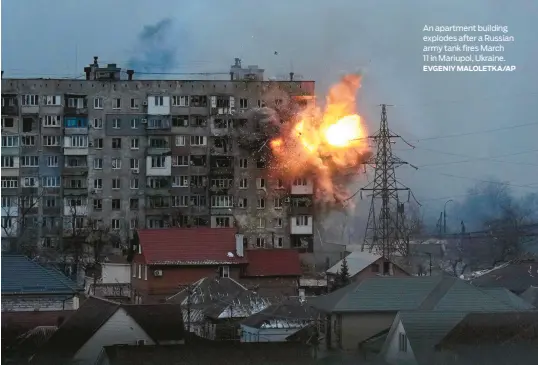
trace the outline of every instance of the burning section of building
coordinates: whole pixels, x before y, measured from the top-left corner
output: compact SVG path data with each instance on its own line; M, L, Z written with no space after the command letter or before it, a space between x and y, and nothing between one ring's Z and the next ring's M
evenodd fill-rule
M250 119L255 125L255 131L246 130L240 139L243 147L249 149L267 162L270 175L291 182L298 178L308 178L314 181L316 189L316 202L326 205L334 205L346 200L349 195L346 187L360 172L359 166L371 156L368 145L367 131L363 122L356 110L356 96L361 80L359 75L346 75L330 89L323 108L314 102L299 103L288 99L283 91L283 98L271 98L275 104L252 110Z

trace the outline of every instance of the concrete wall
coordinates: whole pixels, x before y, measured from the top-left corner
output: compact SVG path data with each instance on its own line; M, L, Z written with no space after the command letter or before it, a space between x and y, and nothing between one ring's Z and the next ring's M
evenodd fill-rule
M17 296L5 295L3 294L1 299L2 307L2 311L50 311L73 310L77 310L79 306L79 298L75 297L50 295L51 296Z
M128 264L108 263L104 263L106 264L101 264L102 268L102 284L128 283L132 282L131 281L131 269L132 265Z

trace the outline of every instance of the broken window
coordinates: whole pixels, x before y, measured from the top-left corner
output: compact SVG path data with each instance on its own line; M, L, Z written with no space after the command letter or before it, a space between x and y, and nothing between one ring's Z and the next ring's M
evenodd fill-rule
M224 157L217 157L213 159L212 158L211 167L214 168L229 168L233 166L233 158L231 157L226 157L222 156Z
M188 127L189 125L189 117L187 116L173 116L172 119L172 126L175 127Z
M131 198L130 201L130 209L133 210L138 210L139 208L139 199L135 198Z
M190 165L193 166L197 166L201 167L206 166L207 162L207 156L203 155L191 155L190 158Z
M219 108L226 108L230 107L230 99L227 97L217 97L216 104L218 109Z
M256 162L256 167L259 168L265 168L266 166L266 164L264 160L260 159L259 158Z
M193 116L191 119L191 126L198 127L206 127L207 125L207 121L205 117L201 116Z
M14 126L14 118L2 118L2 128L13 128Z
M214 138L213 143L213 147L216 149L220 150L219 152L227 153L227 152L231 150L231 145L229 144L229 140L226 138L222 138L216 137L218 138Z
M229 124L229 120L225 119L215 119L213 123L214 127L215 128L219 129L223 129L228 128Z
M193 107L207 107L208 99L208 97L204 95L192 95L190 99L190 106Z
M164 138L151 138L150 141L150 147L155 148L168 148L169 146L168 140Z

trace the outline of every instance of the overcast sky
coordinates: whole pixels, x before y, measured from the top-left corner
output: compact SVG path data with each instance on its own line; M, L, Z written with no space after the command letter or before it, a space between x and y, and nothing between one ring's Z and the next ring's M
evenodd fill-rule
M428 209L438 211L448 197L460 198L467 188L480 180L495 178L509 181L517 192L525 193L532 190L521 186L531 184L538 189L538 125L520 126L538 122L536 107L538 96L538 2L531 0L496 1L492 0L408 0L272 0L199 0L193 1L159 0L148 1L136 0L3 0L2 5L2 67L7 77L36 76L50 77L76 75L97 55L102 62L113 62L125 67L131 59L143 57L150 47L155 52L165 52L171 65L164 67L169 72L218 71L227 72L235 57L240 57L245 64L256 64L267 70L267 76L289 73L290 69L318 83L320 96L342 73L361 69L364 73L363 86L359 94L360 111L373 131L377 126L380 103L395 104L389 111L389 125L416 147L412 152L403 142L393 147L400 157L421 168L417 171L405 166L398 170L398 175ZM517 71L510 73L426 73L422 71L422 29L425 24L433 25L470 24L492 24L507 25L516 42L506 45L505 58L517 67ZM170 18L169 26L157 45L144 43L140 36L145 27L161 23ZM426 139L454 134L461 136L449 138Z

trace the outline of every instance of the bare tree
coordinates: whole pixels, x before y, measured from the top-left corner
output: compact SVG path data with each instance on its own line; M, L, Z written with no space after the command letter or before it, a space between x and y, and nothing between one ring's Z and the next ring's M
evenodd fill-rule
M39 239L39 226L38 215L39 205L43 203L42 200L46 189L32 189L32 194L27 194L20 196L10 196L6 195L2 196L2 213L1 226L4 239L8 239L11 245L10 250L17 251L32 257L38 253L39 247L38 243Z

